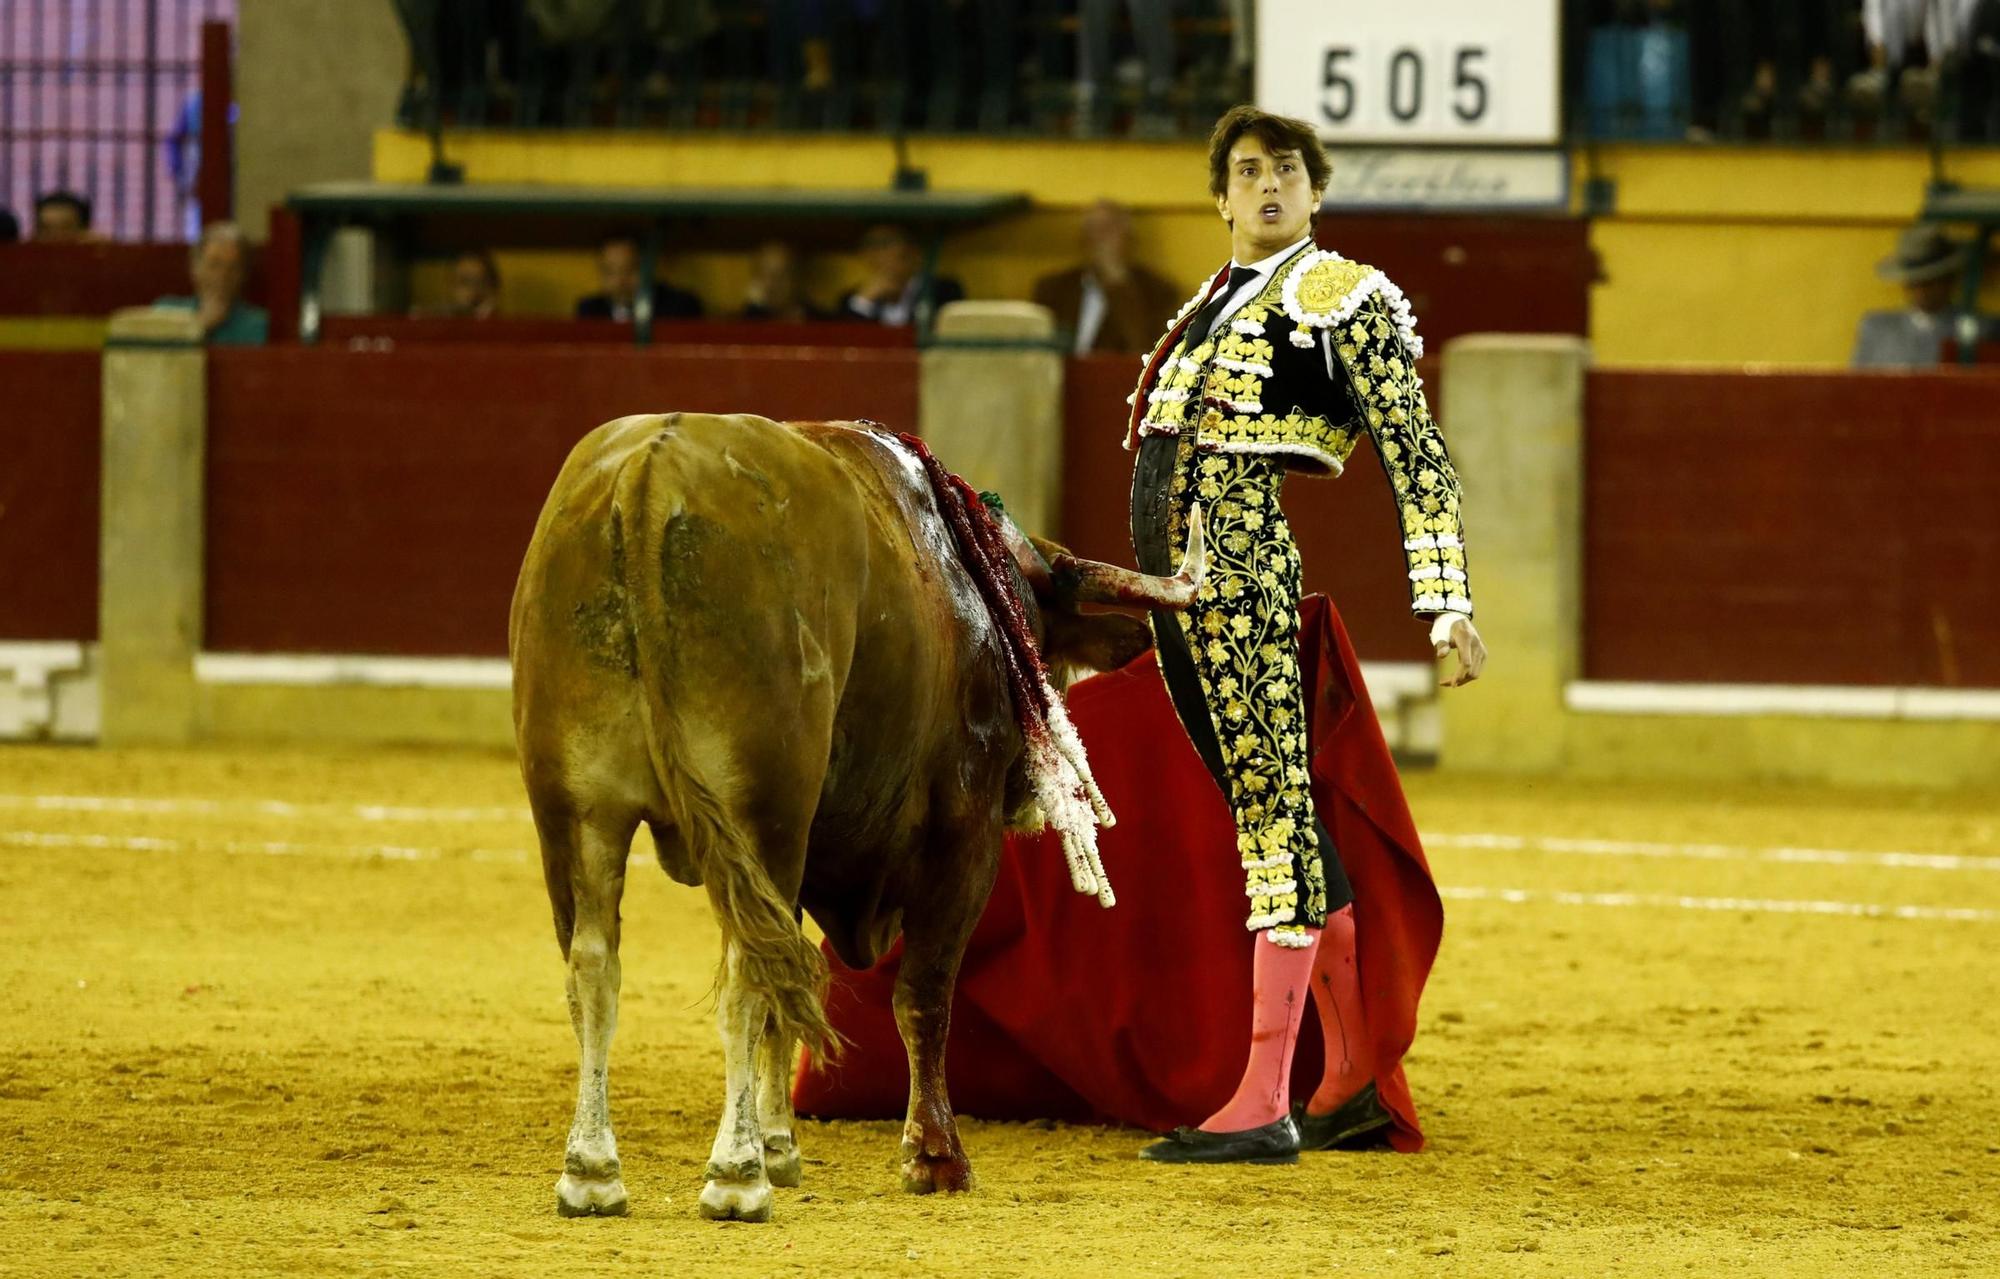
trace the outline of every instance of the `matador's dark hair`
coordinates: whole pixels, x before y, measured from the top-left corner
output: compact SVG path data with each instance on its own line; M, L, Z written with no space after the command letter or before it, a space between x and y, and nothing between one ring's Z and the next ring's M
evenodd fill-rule
M1312 190L1323 191L1331 178L1332 163L1312 126L1305 121L1271 114L1250 105L1239 105L1226 112L1218 121L1210 137L1208 155L1211 194L1219 197L1227 193L1229 154L1236 142L1246 133L1255 134L1273 154L1283 151L1296 152L1304 163Z

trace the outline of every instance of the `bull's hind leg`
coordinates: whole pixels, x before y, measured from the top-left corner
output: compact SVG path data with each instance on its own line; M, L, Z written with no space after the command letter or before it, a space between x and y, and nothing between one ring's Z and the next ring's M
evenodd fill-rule
M636 822L605 827L575 821L562 833L566 848L543 849L552 894L566 887L575 913L567 948L567 990L572 1022L580 1050L578 1095L557 1192L557 1212L565 1217L625 1215L629 1206L608 1109L608 1056L616 1025L620 983L619 922L626 859ZM568 882L561 885L552 858L567 852Z
M780 1187L797 1187L801 1181L801 1159L796 1140L794 1116L791 1104L791 1088L796 1061L796 1043L776 1030L774 1021L767 1019L758 1053L758 1114L763 1143L766 1174L771 1184Z
M729 947L717 1011L718 1027L724 1046L726 1080L724 1106L705 1175L707 1180L699 1200L701 1216L714 1220L768 1221L771 1213L771 1184L767 1179L757 1093L758 1051L768 1013L763 1001L748 990L740 975L737 948Z
M997 867L1000 830L997 823L960 842L960 854L936 859L952 873L940 874L921 905L915 902L905 911L905 948L893 994L894 1014L909 1057L911 1091L902 1147L902 1183L912 1193L954 1192L972 1189L972 1170L960 1142L946 1086L945 1049L955 980L970 933L988 898Z

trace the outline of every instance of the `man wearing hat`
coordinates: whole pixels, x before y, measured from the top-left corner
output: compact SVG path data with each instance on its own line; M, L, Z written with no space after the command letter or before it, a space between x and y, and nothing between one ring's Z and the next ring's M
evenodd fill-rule
M1856 368L1930 367L1941 363L1945 339L1978 340L1978 319L1955 310L1951 303L1961 281L1967 246L1948 237L1935 225L1917 224L1901 233L1894 253L1877 264L1878 277L1904 286L1909 305L1904 309L1871 311L1862 316L1850 364Z

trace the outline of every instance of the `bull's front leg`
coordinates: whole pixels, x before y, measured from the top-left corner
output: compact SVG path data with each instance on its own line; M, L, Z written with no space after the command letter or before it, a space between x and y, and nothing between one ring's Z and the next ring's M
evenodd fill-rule
M726 1077L724 1106L705 1174L707 1180L699 1200L700 1215L711 1220L769 1221L771 1213L771 1184L767 1177L757 1094L758 1050L767 1015L763 1001L750 992L741 977L736 949L732 945L726 960L724 981L718 1001L718 1027L724 1048Z
M766 1174L771 1184L780 1187L798 1187L801 1182L801 1157L796 1141L794 1115L791 1102L791 1089L796 1063L796 1045L789 1039L779 1034L768 1018L758 1052L758 1117L762 1135Z
M992 829L961 843L964 854L938 860L952 873L940 876L939 890L924 907L913 906L905 912L905 949L893 995L894 1014L910 1061L911 1092L902 1145L904 1189L913 1193L954 1192L972 1189L972 1171L960 1141L946 1086L945 1051L954 985L969 935L988 898L997 865L1000 832L997 822Z

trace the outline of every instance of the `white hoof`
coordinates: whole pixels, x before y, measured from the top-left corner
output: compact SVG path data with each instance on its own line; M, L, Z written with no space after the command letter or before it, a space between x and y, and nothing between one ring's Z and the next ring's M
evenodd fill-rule
M564 1217L603 1216L623 1216L629 1212L629 1202L621 1177L592 1178L566 1173L557 1182L557 1212Z
M771 1188L767 1180L754 1183L733 1183L711 1180L704 1187L699 1200L700 1215L705 1219L721 1221L767 1222L771 1215Z
M791 1137L781 1136L766 1140L764 1161L767 1179L772 1186L784 1188L795 1188L801 1185L802 1176L800 1152Z

